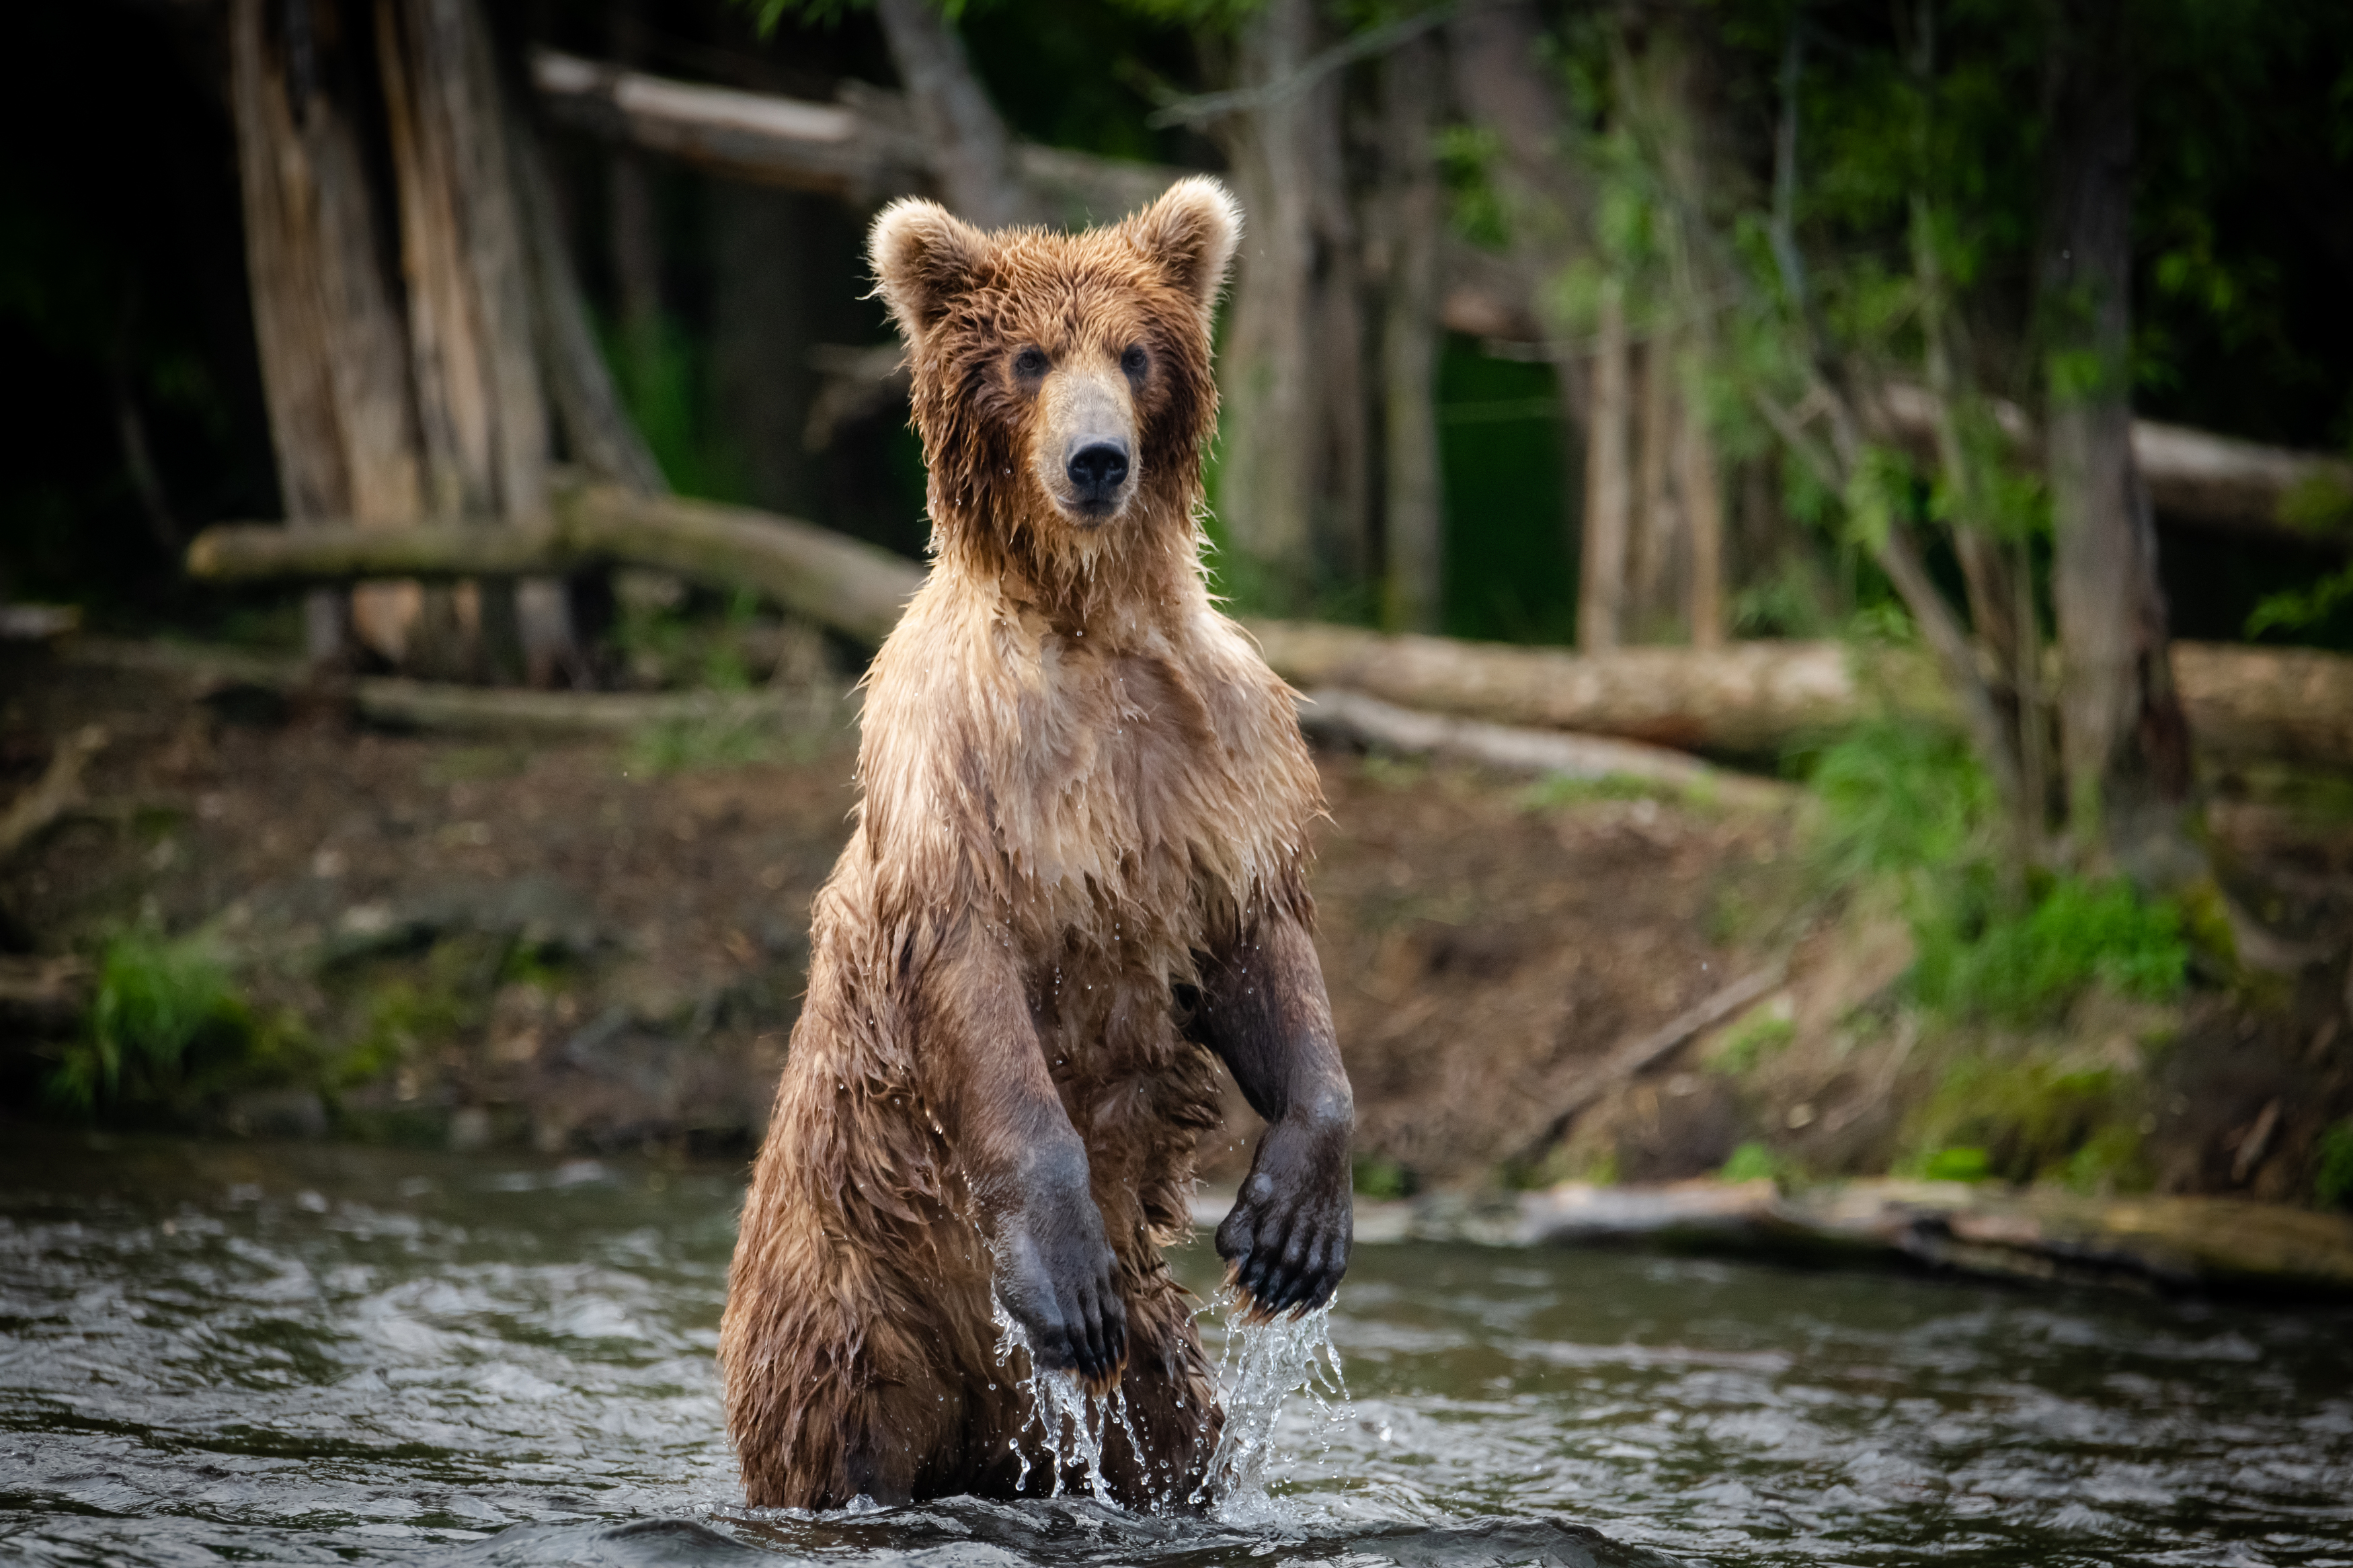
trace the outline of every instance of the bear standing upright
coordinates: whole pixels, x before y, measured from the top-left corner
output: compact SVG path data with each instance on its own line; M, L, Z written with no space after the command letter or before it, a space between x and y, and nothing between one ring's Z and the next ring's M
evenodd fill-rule
M870 246L881 291L909 345L936 563L872 666L863 710L859 825L815 904L809 985L744 1213L720 1342L728 1418L750 1504L812 1508L1044 1489L1053 1480L1024 1395L997 1357L996 1299L1022 1328L1036 1361L1124 1396L1130 1433L1107 1422L1103 1475L1129 1506L1180 1505L1198 1486L1219 1431L1215 1390L1188 1308L1160 1252L1187 1230L1194 1144L1219 1115L1214 1057L1269 1123L1217 1246L1252 1310L1275 1315L1327 1301L1348 1261L1352 1107L1314 944L1304 864L1321 793L1288 690L1210 599L1200 570L1201 454L1216 423L1211 320L1239 233L1239 212L1215 181L1193 178L1118 226L1075 235L975 231L929 202L900 201L877 217Z

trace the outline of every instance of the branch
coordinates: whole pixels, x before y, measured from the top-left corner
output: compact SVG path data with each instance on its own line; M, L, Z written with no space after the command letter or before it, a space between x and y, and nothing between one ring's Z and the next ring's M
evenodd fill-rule
M1176 125L1198 126L1240 114L1257 112L1274 108L1307 94L1330 75L1356 62L1387 51L1448 23L1465 7L1451 3L1368 29L1313 56L1289 74L1250 87L1172 99L1148 117L1146 123L1156 130Z
M662 78L543 48L531 57L532 76L542 102L557 121L602 138L679 159L727 177L816 192L863 207L894 195L939 190L955 203L953 184L921 132L906 98L862 84L845 82L840 103L821 103ZM1188 171L1017 142L1010 143L1012 165L1039 207L1064 221L1109 218L1139 208Z
M42 776L0 813L0 862L36 838L82 800L82 773L90 759L108 743L107 732L100 726L90 725L59 741Z

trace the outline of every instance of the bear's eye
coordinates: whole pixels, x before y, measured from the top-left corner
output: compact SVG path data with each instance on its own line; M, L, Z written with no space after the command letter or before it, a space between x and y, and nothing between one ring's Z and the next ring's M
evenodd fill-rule
M1140 345L1131 345L1124 352L1120 362L1123 372L1131 377L1140 378L1146 371L1148 364L1148 357L1145 350Z
M1042 350L1033 346L1023 349L1016 355L1013 365L1016 375L1025 379L1035 379L1042 376L1049 367L1048 358Z

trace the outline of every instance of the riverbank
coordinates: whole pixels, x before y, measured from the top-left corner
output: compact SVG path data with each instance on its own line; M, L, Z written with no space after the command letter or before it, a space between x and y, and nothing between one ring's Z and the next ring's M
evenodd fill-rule
M362 722L333 696L17 654L0 724L0 795L29 785L65 737L101 728L74 807L0 867L0 1116L423 1144L744 1153L755 1144L802 986L807 904L848 834L854 719L840 687L802 668L788 700L660 710L601 737L543 732L528 744ZM1785 1182L2023 1172L2085 1197L2153 1192L2310 1205L2330 1129L2353 1110L2353 1037L2344 949L2353 931L2353 821L2327 803L2224 778L2211 821L2240 888L2269 890L2282 966L2155 1003L2090 987L2058 1015L2000 1026L1937 1016L1909 995L1914 941L1899 913L1862 888L1825 885L1786 791L1711 796L1633 780L1544 782L1331 749L1318 754L1333 816L1317 842L1321 951L1359 1105L1358 1181L1368 1199L1558 1185L1657 1184L1718 1173ZM94 1044L93 996L211 976L210 1013L170 1062L125 1054L110 1086ZM1203 1155L1210 1181L1237 1180L1254 1129L1240 1100ZM60 1068L78 1060L93 1077L90 1109L59 1102Z

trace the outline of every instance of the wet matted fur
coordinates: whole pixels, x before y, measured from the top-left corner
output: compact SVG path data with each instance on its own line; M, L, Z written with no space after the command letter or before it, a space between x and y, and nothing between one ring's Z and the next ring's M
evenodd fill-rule
M1136 1446L1113 1430L1104 1468L1117 1495L1134 1504L1182 1502L1198 1483L1217 1428L1216 1395L1187 1303L1160 1253L1187 1232L1195 1142L1219 1114L1213 1046L1280 1129L1219 1242L1269 1310L1323 1299L1345 1265L1346 1097L1311 945L1306 836L1322 797L1288 690L1208 595L1201 569L1201 454L1217 418L1209 334L1240 215L1213 181L1187 180L1125 223L1077 235L974 231L929 203L899 202L878 217L871 242L881 289L910 345L935 564L871 667L863 713L857 829L815 903L810 983L744 1213L721 1339L728 1420L753 1505L818 1507L970 1492L1010 1496L1028 1456L1032 1490L1050 1482L1012 1375L997 1360L993 1290L1028 1328L1041 1357L1124 1393ZM1078 491L1071 453L1092 442L1124 451L1127 471L1111 500Z

